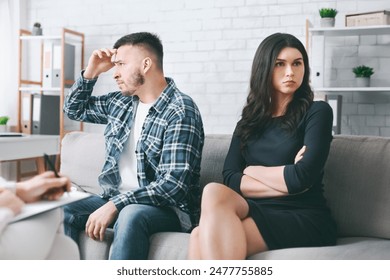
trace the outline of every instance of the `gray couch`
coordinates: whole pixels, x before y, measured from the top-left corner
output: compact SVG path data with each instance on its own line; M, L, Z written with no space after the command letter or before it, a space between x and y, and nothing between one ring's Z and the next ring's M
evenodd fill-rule
M343 135L334 137L325 170L325 194L339 228L339 237L336 246L322 247L285 249L268 251L251 256L250 259L296 259L300 260L317 259L325 260L344 259L390 259L390 138L355 136L347 136ZM82 132L72 132L63 138L61 152L61 172L69 176L73 182L86 191L94 193L100 193L97 177L102 166L104 157L104 140L102 135ZM206 135L201 169L201 182L203 186L210 182L222 182L221 171L230 142L231 135ZM148 259L186 259L189 234L183 233L164 232L156 234L151 237L151 246ZM82 234L80 248L82 259L108 259L113 232L109 229L103 242L94 241Z

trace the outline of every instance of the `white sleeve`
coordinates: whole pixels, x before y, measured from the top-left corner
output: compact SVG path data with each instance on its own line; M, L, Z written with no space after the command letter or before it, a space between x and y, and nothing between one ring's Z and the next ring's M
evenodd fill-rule
M0 235L5 227L6 227L8 223L14 216L14 215L11 209L4 207L0 207ZM5 178L0 177L0 188L3 188L5 187L10 183L4 179Z
M4 207L0 207L0 237L3 230L7 225L10 220L14 217L14 215L11 209Z

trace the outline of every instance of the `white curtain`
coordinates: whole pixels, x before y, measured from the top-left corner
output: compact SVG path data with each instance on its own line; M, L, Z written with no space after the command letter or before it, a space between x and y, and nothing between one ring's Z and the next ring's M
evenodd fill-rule
M18 80L18 38L20 26L20 0L0 0L0 116L6 115L10 117L8 125L17 125L17 102ZM14 162L0 162L0 176L2 176L9 180L15 180L15 171Z
M20 0L0 0L0 77L0 116L7 115L10 117L9 125L16 125L17 121L17 102L18 80L18 40L20 21Z

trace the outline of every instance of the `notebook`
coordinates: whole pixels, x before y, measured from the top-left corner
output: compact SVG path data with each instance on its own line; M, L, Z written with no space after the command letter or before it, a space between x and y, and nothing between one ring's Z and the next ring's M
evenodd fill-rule
M90 196L92 194L88 193L79 191L73 191L66 193L59 199L54 201L50 201L44 200L36 202L30 203L25 204L22 209L21 213L15 216L9 223L13 223L41 213L51 210L76 201L84 199Z

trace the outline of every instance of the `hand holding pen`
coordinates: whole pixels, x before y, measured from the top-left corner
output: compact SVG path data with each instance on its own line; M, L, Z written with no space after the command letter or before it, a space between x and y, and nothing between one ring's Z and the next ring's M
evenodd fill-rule
M44 158L47 166L49 170L54 172L56 178L61 178L58 173L54 165L47 154L44 154ZM63 187L63 191L67 193L68 193L69 189L68 191L68 185L70 184L65 184Z

